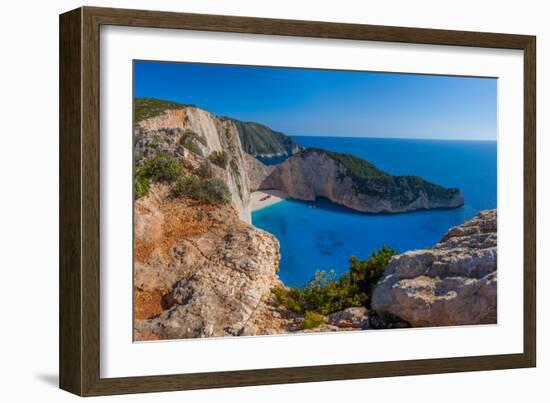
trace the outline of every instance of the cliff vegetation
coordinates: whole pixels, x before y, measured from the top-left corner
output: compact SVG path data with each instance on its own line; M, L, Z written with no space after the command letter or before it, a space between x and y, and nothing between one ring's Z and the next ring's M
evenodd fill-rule
M193 105L188 105L175 102L171 101L162 100L154 98L134 98L134 121L138 123L143 120L151 118L159 115L163 113L167 110L173 110L180 109Z
M339 175L342 180L349 176L353 182L353 186L357 193L362 193L374 196L385 196L396 199L405 203L412 201L424 194L429 198L440 199L450 198L460 193L459 189L453 188L446 188L423 179L421 177L408 175L402 176L397 176L391 175L381 170L373 164L368 161L351 154L333 152L321 149L311 148L300 153L305 156L309 153L323 153L343 165L347 169Z
M313 201L320 197L326 198L333 202L358 211L369 213L399 213L424 209L451 208L462 206L464 202L462 193L457 188L445 188L415 176L393 176L381 170L370 162L350 154L337 153L321 149L309 148L289 158L272 169L265 171L265 177L259 180L259 189L274 189L284 191L289 197L301 200Z
M371 297L373 288L382 276L386 267L393 256L397 254L397 250L384 246L379 251L375 251L368 259L361 260L354 256L349 259L350 268L347 272L337 277L333 271L317 271L314 277L304 287L274 288L273 292L277 296L278 302L286 308L296 313L304 314L309 312L313 312L323 315L328 315L352 307L362 307L370 308Z
M159 152L154 157L147 159L142 163L136 166L134 175L135 191L136 198L147 196L152 183L164 183L169 185L170 189L170 196L176 198L184 196L199 204L221 204L229 202L231 198L230 192L225 182L221 179L212 177L213 173L204 162L193 172L186 172L181 164L172 156L165 152Z
M245 122L233 119L230 119L235 125L238 131L242 146L245 152L254 156L290 156L300 151L303 148L291 138L283 133L275 131L264 125L253 122Z

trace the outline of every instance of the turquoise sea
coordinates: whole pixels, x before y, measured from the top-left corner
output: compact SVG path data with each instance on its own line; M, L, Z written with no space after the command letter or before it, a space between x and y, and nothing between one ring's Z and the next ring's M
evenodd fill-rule
M296 286L305 284L318 269L335 270L338 274L348 270L348 258L353 255L364 259L383 245L394 247L400 252L434 245L450 227L460 224L484 209L496 208L497 198L497 149L495 141L450 141L428 140L295 136L294 140L306 147L316 147L339 152L350 153L368 160L387 172L396 175L417 175L440 185L462 189L465 199L465 206L458 209L425 211L399 214L364 214L338 206L325 199L318 199L315 203L287 200L252 213L253 224L275 235L281 243L280 279L287 285Z

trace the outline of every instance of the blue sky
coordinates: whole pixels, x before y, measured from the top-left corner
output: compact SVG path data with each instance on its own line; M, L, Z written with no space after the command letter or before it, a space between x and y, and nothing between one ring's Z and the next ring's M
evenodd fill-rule
M223 115L246 121L254 121L291 135L450 139L495 140L497 133L497 79L479 78L301 69L164 62L134 61L134 96L139 97L151 97L196 105L218 115Z

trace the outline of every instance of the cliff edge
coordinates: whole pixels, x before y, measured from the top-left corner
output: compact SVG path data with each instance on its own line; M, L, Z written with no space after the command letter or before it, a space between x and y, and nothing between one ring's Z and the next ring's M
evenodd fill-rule
M225 181L231 194L231 199L237 210L240 218L247 223L251 223L250 196L250 187L245 158L250 156L243 152L238 131L233 121L219 118L207 111L193 106L180 105L178 109L168 109L136 122L134 141L135 157L138 163L145 159L154 155L159 152L166 152L191 168L196 168L206 160L212 162L213 175Z
M335 203L361 212L372 213L398 213L417 210L460 207L464 204L463 194L458 189L439 186L416 176L393 176L379 169L374 165L367 161L349 154L342 154L319 149L306 149L268 171L258 187L262 189L275 189L285 191L290 197L301 200L313 201L318 197L324 197Z
M497 210L485 210L464 224L451 228L433 249L410 251L394 257L386 269L383 277L374 290L372 300L372 309L382 316L392 315L404 320L414 327L489 324L497 323Z
M166 187L155 185L147 196L136 201L135 246L135 340L141 340L220 336L241 334L267 308L263 302L271 299L271 288L281 285L277 275L279 256L279 243L271 234L253 227L240 220L232 204L220 206L197 206L185 199L172 200L168 197Z

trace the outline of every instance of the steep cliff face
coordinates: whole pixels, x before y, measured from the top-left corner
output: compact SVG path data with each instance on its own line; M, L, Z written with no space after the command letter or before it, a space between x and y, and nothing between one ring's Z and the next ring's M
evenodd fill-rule
M461 225L450 229L442 239L433 249L412 251L394 257L385 271L384 276L375 288L372 299L372 309L382 316L391 315L401 318L415 327L486 324L497 323L497 229L496 210L487 210Z
M140 104L139 116L146 116L135 123L134 152L137 173L142 171L148 181L143 194L137 194L134 206L134 256L135 340L146 340L250 334L266 334L283 332L295 325L293 315L281 311L275 306L271 289L281 285L277 275L279 256L279 244L275 237L250 225L250 196L249 165L256 161L261 172L262 165L242 150L237 129L232 121L218 118L208 112L195 107L150 100ZM229 200L217 197L216 192L225 187ZM211 187L212 181L222 179L222 187Z
M240 218L246 222L251 223L250 196L250 186L247 173L246 155L243 151L235 124L231 120L220 119L205 110L192 106L185 106L180 109L169 109L155 116L137 122L135 140L136 158L144 158L159 149L181 158L186 164L197 165L217 152L225 158L223 169L214 169L216 176L224 180L231 193L232 201L237 209Z
M254 157L250 155L246 154L245 157L246 167L249 180L250 190L254 191L258 190L262 188L262 184L265 180L273 171L277 167L274 165L269 166L264 164Z
M136 311L135 336L137 340L237 335L251 324L257 322L258 316L268 314L272 288L280 285L276 272L278 268L279 252L279 243L271 234L253 227L239 219L237 213L231 204L220 206L197 206L182 200L170 200L166 186L154 185L147 196L135 201L135 289ZM255 326L255 332L262 332L261 326Z
M278 165L261 180L259 189L276 189L285 191L290 197L302 200L314 200L318 197L324 197L336 203L358 211L372 213L396 213L424 209L460 207L464 202L461 192L457 189L447 189L414 176L394 176L387 174L368 162L354 156L313 149L307 149Z
M290 137L280 132L275 131L264 125L253 122L245 122L234 119L229 119L236 125L244 151L253 156L258 157L292 156L302 150L302 147Z

